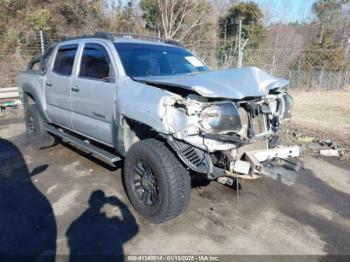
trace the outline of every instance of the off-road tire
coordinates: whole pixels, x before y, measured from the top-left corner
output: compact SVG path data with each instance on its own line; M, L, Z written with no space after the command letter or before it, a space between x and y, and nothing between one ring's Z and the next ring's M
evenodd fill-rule
M173 153L166 146L163 142L155 139L146 139L138 142L131 146L126 156L124 170L124 181L127 193L128 196L134 208L150 222L158 224L174 218L180 215L188 205L191 193L191 184L189 172L186 169ZM133 174L136 163L141 160L148 163L152 170L157 181L158 195L157 202L152 206L148 206L139 199L134 188Z
M25 105L25 122L26 126L27 134L31 143L34 147L39 149L51 147L51 146L55 145L56 141L55 137L54 137L47 132L44 127L45 123L45 121L42 116L36 104Z

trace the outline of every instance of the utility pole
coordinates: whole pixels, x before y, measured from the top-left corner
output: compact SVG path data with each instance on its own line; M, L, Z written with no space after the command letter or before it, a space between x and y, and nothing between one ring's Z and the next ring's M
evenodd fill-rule
M241 69L242 63L243 52L241 48L242 42L242 21L240 18L239 23L239 27L238 44L238 62L237 67Z
M238 31L238 60L237 67L240 68L242 67L242 52L241 48L242 44L242 20L239 20Z
M242 67L243 53L243 51L249 39L247 39L242 43L242 21L240 18L239 23L238 41L238 56L237 67L240 68Z

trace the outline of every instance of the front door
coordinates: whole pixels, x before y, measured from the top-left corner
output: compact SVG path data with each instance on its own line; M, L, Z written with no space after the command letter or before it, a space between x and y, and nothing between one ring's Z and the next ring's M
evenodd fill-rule
M50 119L54 122L65 127L70 128L72 127L71 118L71 102L70 97L72 76L73 74L74 64L78 48L78 44L68 44L59 46L55 55L52 68L48 69L47 74L45 85L45 93L47 105L46 111Z
M97 43L85 43L83 48L79 66L78 73L72 80L71 94L72 104L72 117L73 129L77 132L109 145L113 145L112 129L113 121L114 104L116 89L115 72L112 65L109 52L107 48L101 44Z

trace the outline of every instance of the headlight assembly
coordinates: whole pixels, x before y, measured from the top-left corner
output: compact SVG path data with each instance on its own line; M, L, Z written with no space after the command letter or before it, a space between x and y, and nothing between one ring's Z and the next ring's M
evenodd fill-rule
M289 94L284 94L280 100L281 104L279 107L279 114L281 118L281 119L290 118L291 116L291 112L293 105L293 100L292 96L288 95Z
M239 113L237 107L233 103L227 102L229 103L221 103L213 105L208 106L203 109L201 115L202 119L201 123L203 128L205 132L209 133L213 133L217 134L231 132L237 132L241 130L242 126Z

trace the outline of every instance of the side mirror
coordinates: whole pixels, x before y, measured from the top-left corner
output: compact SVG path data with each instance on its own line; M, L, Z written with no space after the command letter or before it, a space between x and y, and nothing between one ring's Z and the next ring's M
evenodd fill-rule
M105 82L111 83L115 83L116 81L116 77L112 76L113 77L105 77L103 78Z

